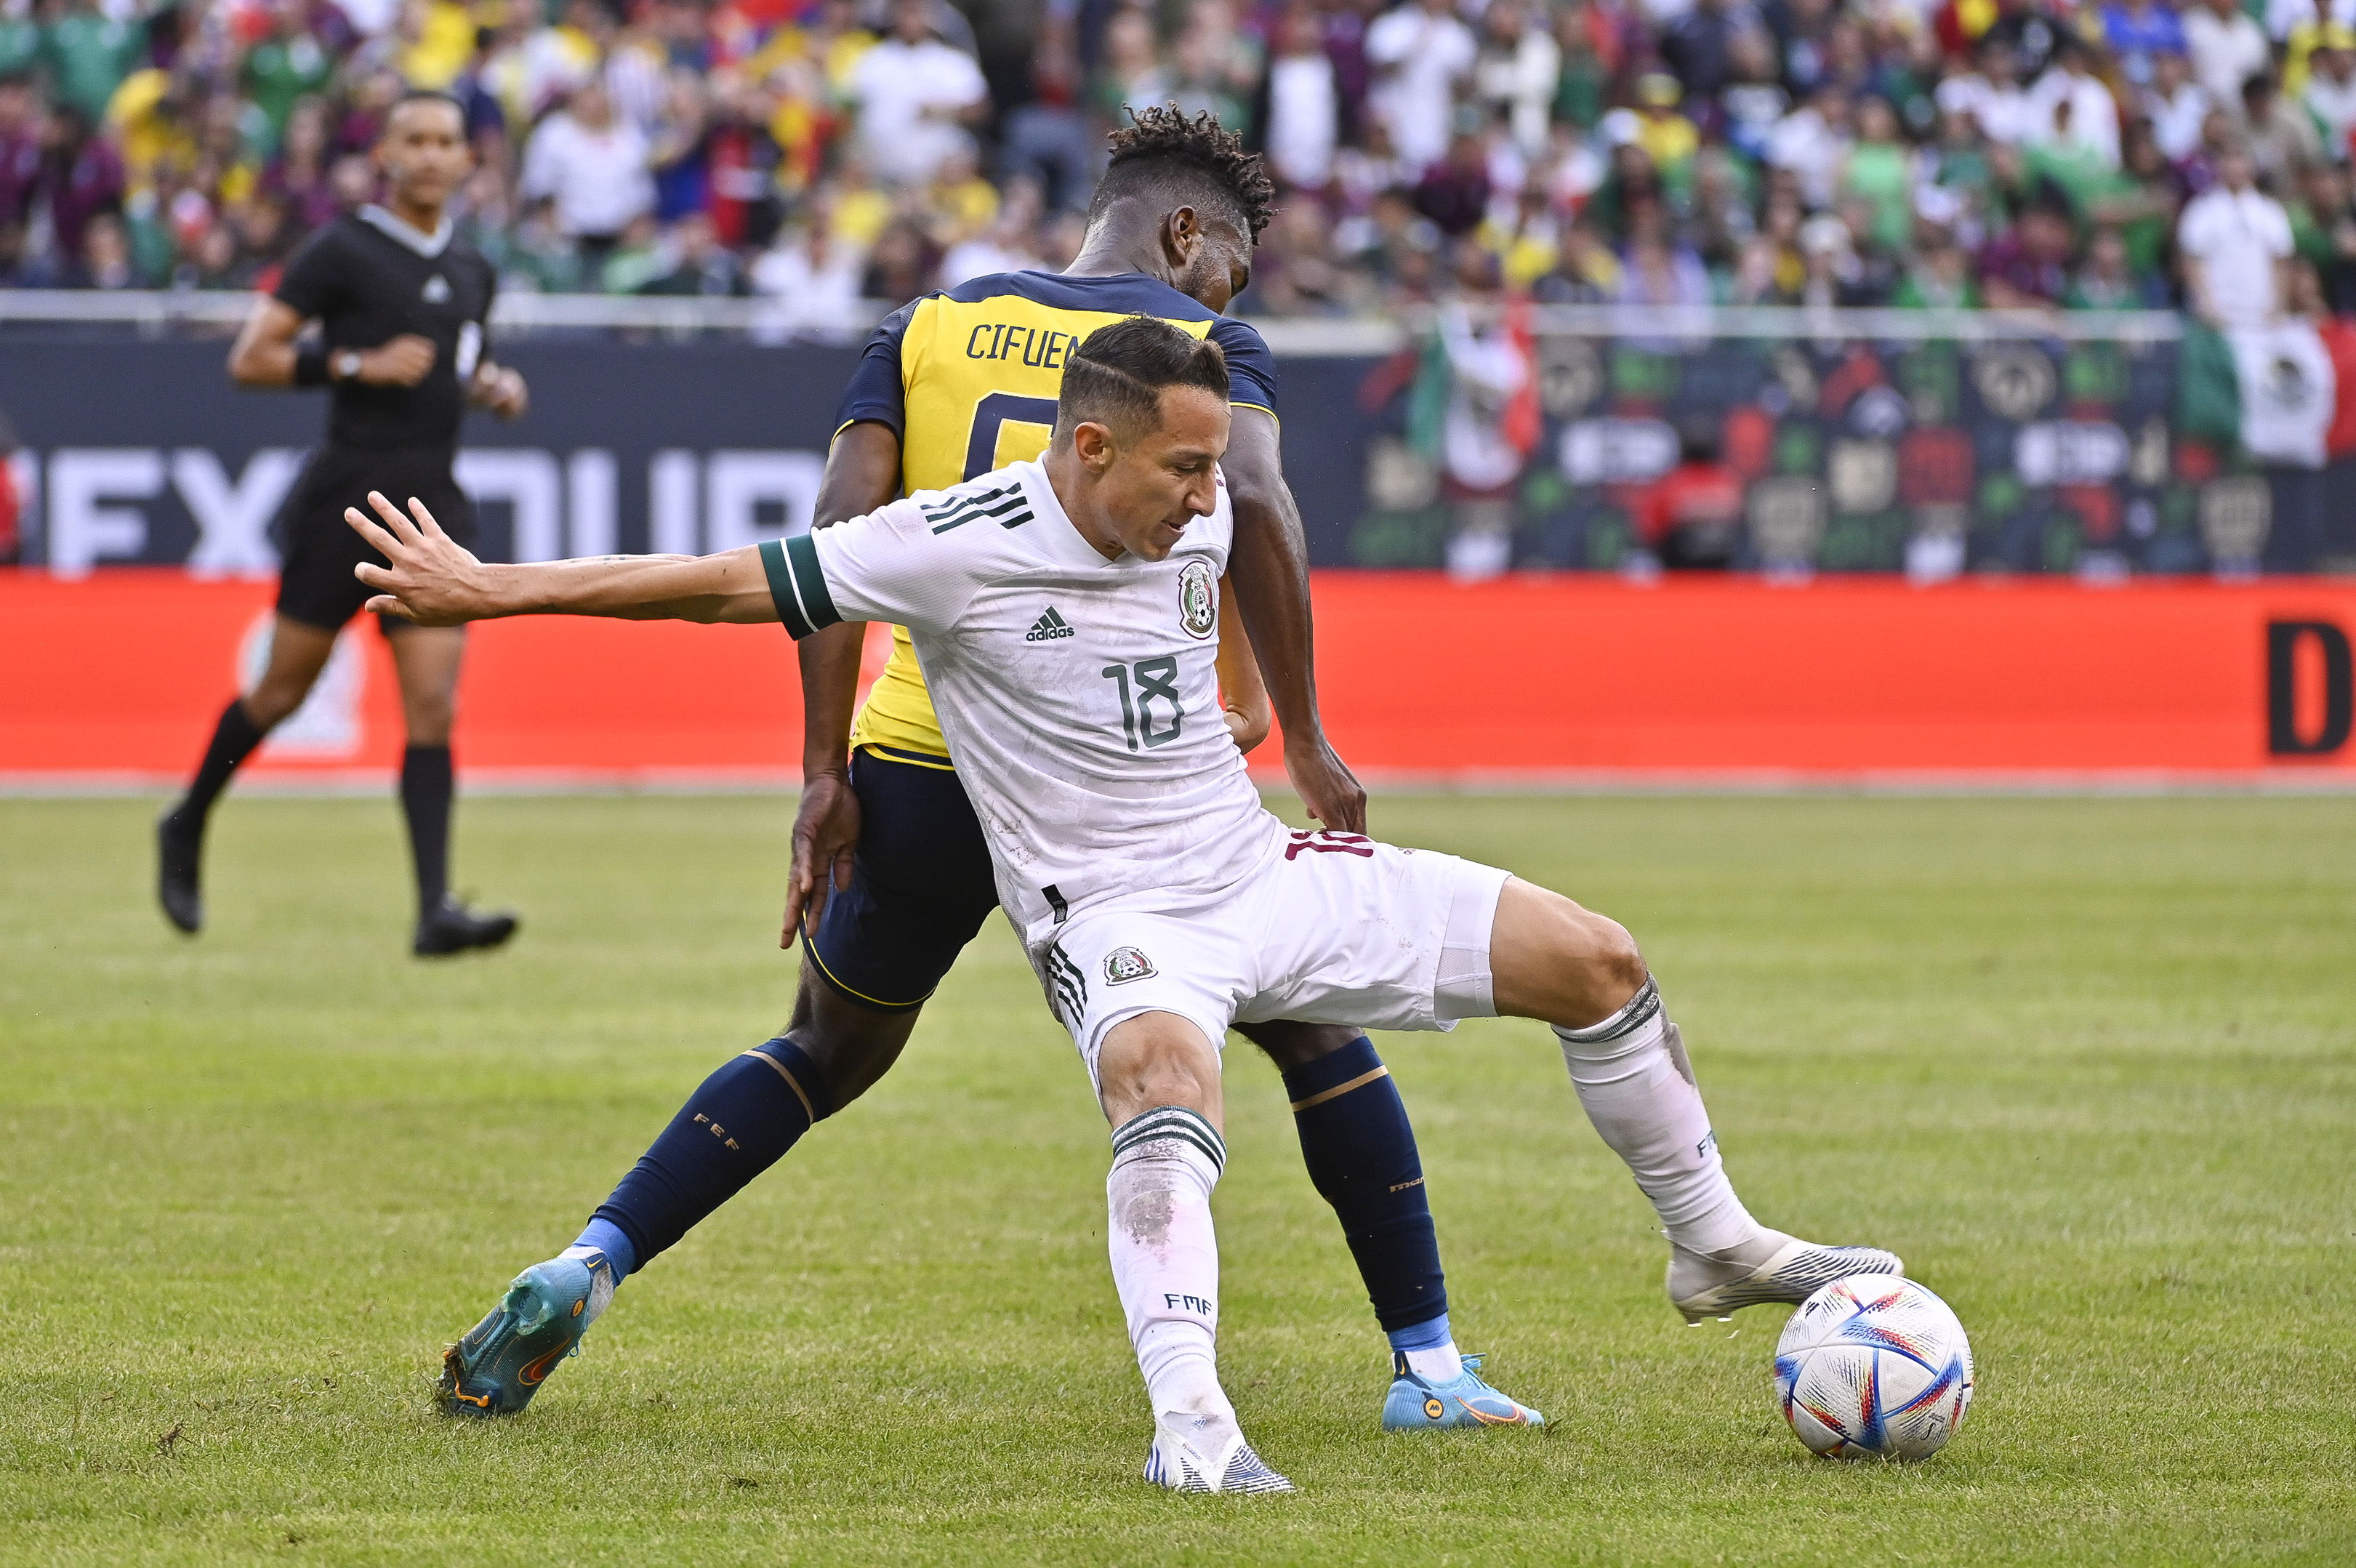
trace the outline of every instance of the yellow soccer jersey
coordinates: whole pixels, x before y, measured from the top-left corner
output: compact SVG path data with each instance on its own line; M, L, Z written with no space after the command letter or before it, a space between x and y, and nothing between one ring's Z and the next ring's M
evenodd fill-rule
M1219 343L1226 354L1235 404L1275 413L1276 373L1271 354L1258 333L1247 323L1217 315L1166 284L1137 273L1088 277L1021 272L990 275L916 300L887 318L872 337L839 409L837 433L862 420L890 425L902 442L902 493L943 489L1044 451L1050 440L1065 359L1093 330L1131 315L1149 315ZM895 627L892 657L855 719L851 742L905 760L948 768L948 750L907 631Z

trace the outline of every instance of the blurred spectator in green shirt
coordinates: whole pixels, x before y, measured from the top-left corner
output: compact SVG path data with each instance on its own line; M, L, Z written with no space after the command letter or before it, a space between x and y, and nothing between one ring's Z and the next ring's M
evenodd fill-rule
M298 99L324 91L332 80L338 57L349 42L349 28L331 8L315 14L307 0L278 0L270 34L255 44L246 56L243 75L249 96L268 118L273 145L284 135L288 117Z
M80 110L92 126L102 123L108 103L119 85L143 60L147 44L145 25L117 20L103 14L94 0L65 0L42 36L43 59L52 75L52 90L57 99Z

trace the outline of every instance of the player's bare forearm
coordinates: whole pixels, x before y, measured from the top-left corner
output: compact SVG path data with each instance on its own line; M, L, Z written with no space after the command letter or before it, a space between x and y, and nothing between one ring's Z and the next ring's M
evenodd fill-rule
M1365 792L1326 740L1316 702L1305 536L1296 505L1282 475L1279 429L1273 417L1257 409L1237 409L1228 447L1222 462L1237 523L1229 569L1235 596L1283 738L1287 772L1308 811L1332 829L1365 831Z
M484 569L502 583L503 615L574 615L637 619L671 619L707 623L764 623L778 619L755 546L712 556L620 555L518 565L490 564Z
M849 743L866 628L864 622L843 622L802 639L797 647L804 689L805 741L804 788L792 833L792 858L780 945L790 950L804 920L817 921L831 891L848 888L861 822L858 802L849 785ZM813 529L823 529L876 510L898 495L902 451L898 435L886 425L863 420L842 428L831 445L814 510Z
M798 649L805 693L805 778L839 770L845 767L865 633L864 623L844 622L802 640ZM873 511L893 501L899 489L902 450L898 435L886 425L863 420L846 426L831 444L814 510L813 529L823 529Z
M805 777L826 770L840 770L847 760L848 742L864 645L865 622L845 622L823 629L800 641L797 649L803 685L805 719Z
M570 615L636 619L672 619L708 623L773 623L777 618L755 547L749 547L715 556L614 556L519 564L475 563L469 572L424 583L399 569L361 567L361 580L395 596L421 623L434 624L530 615Z
M1236 523L1230 573L1235 596L1278 717L1290 738L1316 735L1322 728L1315 703L1305 538L1294 500L1283 478L1275 422L1257 410L1237 409L1223 468L1228 484Z
M756 623L778 618L756 546L712 556L615 556L520 564L486 564L449 538L422 502L411 499L406 514L380 491L369 496L373 518L354 508L346 510L346 521L388 560L387 566L360 563L355 575L378 594L366 607L423 625L443 626L522 615L565 614L626 618Z

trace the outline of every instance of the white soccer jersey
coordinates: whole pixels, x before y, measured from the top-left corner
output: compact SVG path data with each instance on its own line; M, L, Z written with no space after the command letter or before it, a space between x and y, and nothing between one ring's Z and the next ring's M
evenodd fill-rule
M1232 509L1222 479L1214 514L1195 521L1166 561L1107 560L1073 528L1039 462L1019 462L943 491L920 491L873 513L761 550L780 618L797 638L844 619L886 621L908 627L956 765L991 847L1001 904L1029 945L1095 900L1149 890L1210 897L1234 886L1284 852L1286 828L1263 807L1224 719L1216 691L1217 596L1232 541Z

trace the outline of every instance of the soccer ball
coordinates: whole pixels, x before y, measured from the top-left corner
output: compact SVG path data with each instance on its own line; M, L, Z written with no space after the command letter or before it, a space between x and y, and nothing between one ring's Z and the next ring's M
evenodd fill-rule
M1774 1364L1776 1393L1783 1413L1802 1443L1818 1455L1848 1459L1919 1460L1936 1453L1962 1423L1973 1394L1973 1359L1965 1334L1954 1313L1931 1291L1907 1279L1883 1274L1857 1274L1831 1283L1814 1293L1791 1317L1779 1338Z

